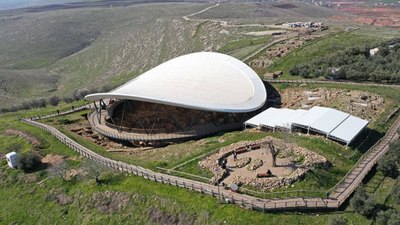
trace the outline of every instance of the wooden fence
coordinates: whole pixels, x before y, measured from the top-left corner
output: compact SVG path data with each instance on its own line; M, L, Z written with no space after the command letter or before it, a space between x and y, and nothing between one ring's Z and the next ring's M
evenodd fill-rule
M271 83L287 83L292 84L290 83L299 84L305 83L314 84L340 84L357 85L368 86L387 87L400 88L400 85L396 84L384 83L377 83L359 82L343 81L317 80L295 79L291 80L275 79L264 79L264 81Z
M298 197L283 199L263 199L243 194L232 192L221 187L183 178L155 172L141 167L110 159L102 156L79 144L55 128L51 126L28 119L20 119L24 122L40 128L48 132L63 143L80 154L96 162L114 169L140 176L146 179L188 189L216 197L223 202L237 204L243 207L249 208L260 211L308 210L320 210L337 209L350 195L361 182L371 168L381 157L387 151L389 142L397 135L396 132L400 125L400 119L398 118L382 141L372 149L365 154L357 163L355 167L352 171L359 172L355 177L351 172L335 187L334 194L338 193L335 198L308 198Z
M398 138L397 130L400 128L400 118L399 116L383 138L365 153L363 155L341 181L330 190L330 194L328 198L311 197L294 197L283 199L265 199L238 193L227 190L222 187L196 181L166 174L158 173L141 167L110 159L102 156L79 144L52 126L35 121L36 120L56 116L63 115L85 109L90 108L90 105L86 105L66 112L44 116L31 118L21 118L21 121L40 128L48 132L63 143L80 154L96 162L114 169L133 174L155 182L163 183L191 190L210 195L217 198L222 202L236 204L246 208L265 212L270 211L305 210L331 210L338 209L348 198L361 183L364 178L377 162L388 150L389 143ZM300 80L293 82L289 80L287 83L303 83ZM330 83L330 82L323 82L315 81L314 83ZM378 84L375 86L387 86ZM306 83L313 83L307 80ZM285 82L280 80L276 82Z

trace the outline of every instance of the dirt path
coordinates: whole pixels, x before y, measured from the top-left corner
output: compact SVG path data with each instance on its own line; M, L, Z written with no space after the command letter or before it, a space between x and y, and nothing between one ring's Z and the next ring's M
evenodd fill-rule
M219 6L220 4L221 3L217 3L217 4L206 8L200 11L181 17L186 21L190 21L193 19L188 18L202 13L203 13L211 9Z
M220 6L220 3L218 3L214 5L206 8L197 12L187 15L183 16L182 18L186 21L206 22L210 22L219 23L221 26L226 27L236 28L241 27L263 27L275 29L281 29L284 28L280 25L276 25L270 24L272 25L264 24L256 24L258 23L252 24L228 24L228 21L215 19L194 19L190 18L190 17L201 14L209 10Z

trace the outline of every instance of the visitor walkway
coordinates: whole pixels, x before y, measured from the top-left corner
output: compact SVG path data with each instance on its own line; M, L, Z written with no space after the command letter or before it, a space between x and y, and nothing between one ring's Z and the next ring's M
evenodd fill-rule
M32 119L23 118L21 121L43 129L80 154L96 162L109 167L139 176L149 180L185 188L216 197L223 202L236 204L248 208L260 211L276 211L299 210L333 210L337 209L342 205L361 183L364 178L381 157L388 151L388 144L393 141L399 138L397 131L400 127L400 117L398 117L386 134L381 140L363 155L349 172L332 190L328 198L305 198L299 197L283 199L263 199L243 194L237 193L209 184L157 172L152 171L148 169L107 158L100 155L81 145L53 127L36 121Z
M107 110L103 110L100 114L100 121L98 120L96 112L90 112L88 115L88 120L92 129L101 134L107 137L116 139L120 140L133 141L160 141L167 142L172 140L177 141L187 139L196 136L196 133L190 132L167 134L169 133L161 134L157 134L149 135L145 133L135 133L124 131L123 130L119 131L115 128L112 128L106 125L105 118L107 114Z
M342 81L327 80L299 79L291 79L287 80L281 79L263 79L263 81L270 83L286 83L291 84L289 83L297 84L301 84L305 83L310 84L332 84L357 85L366 86L385 87L400 88L400 85L396 84L384 83L376 83L362 82Z
M100 122L97 117L97 113L93 112L89 113L88 118L91 127L97 132L107 137L116 139L121 140L131 141L168 142L177 142L189 139L197 138L209 135L217 132L221 130L230 130L237 129L238 125L236 124L229 124L218 126L218 127L211 124L207 124L200 126L192 127L196 129L194 129L183 132L165 133L148 134L144 132L143 133L131 132L122 130L118 130L117 126L114 128L106 125L105 118L107 114L107 110L103 110L100 114Z

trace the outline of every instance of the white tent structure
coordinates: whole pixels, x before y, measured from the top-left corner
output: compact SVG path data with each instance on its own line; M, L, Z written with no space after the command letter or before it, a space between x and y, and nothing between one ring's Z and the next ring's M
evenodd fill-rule
M243 124L246 126L259 127L263 127L274 130L282 128L290 131L297 127L307 130L307 134L311 131L325 135L328 138L342 142L348 145L357 137L360 132L366 128L369 122L341 111L335 109L316 106L308 110L297 109L299 110L270 108L248 120Z
M285 109L270 108L266 110L250 119L245 122L245 126L249 126L256 127L260 126L265 127L269 129L275 130L278 129L291 130L292 125L292 121L294 121L300 117L301 117L307 112L306 110L298 109L299 110Z
M241 61L225 54L209 52L199 52L178 57L168 61L146 72L138 77L115 89L107 93L101 93L91 94L85 97L86 100L96 101L102 99L111 99L109 98L135 100L170 105L185 108L217 112L236 113L242 113L251 112L256 110L263 106L266 100L266 91L263 83L257 74L247 65Z

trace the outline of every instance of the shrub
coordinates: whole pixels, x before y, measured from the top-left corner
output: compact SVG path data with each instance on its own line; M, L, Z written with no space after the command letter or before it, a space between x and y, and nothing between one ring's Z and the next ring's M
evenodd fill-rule
M90 93L90 92L91 91L86 88L82 88L84 89L80 89L74 92L72 97L76 100L78 100L82 99L87 95Z
M59 119L59 123L63 125L71 124L73 122L68 119L64 118L61 119Z
M64 97L63 96L63 101L66 103L72 103L74 100L74 98L70 97L66 97L68 96Z
M388 155L381 159L378 163L377 170L382 172L385 176L390 176L388 177L396 178L398 175L399 174L398 169L397 162L396 158L395 158L391 156L393 154L388 154Z
M371 218L375 213L375 211L376 207L374 198L373 198L369 196L368 195L363 187L359 187L361 188L358 188L353 197L350 201L350 205L352 206L355 211L361 215Z
M59 100L58 96L51 96L53 97L49 98L49 104L53 106L57 106L58 105L60 100Z
M344 218L340 217L334 217L330 222L329 224L332 225L347 225L347 222Z
M94 161L90 159L86 159L84 162L83 167L84 171L85 171L87 176L92 178L95 180L96 184L100 184L102 181L100 175L101 177L102 173L109 171L109 168ZM105 178L107 177L102 177Z
M390 217L390 219L389 219L387 224L390 225L399 225L400 223L400 213L393 210L393 212Z
M24 101L21 106L21 109L28 110L32 108L32 106L30 102L26 101Z
M377 225L387 225L390 218L393 210L388 210L386 211L380 211L377 213L377 217L375 219Z
M18 158L18 168L26 172L28 172L36 170L40 168L42 164L41 161L41 156L36 152L32 151L28 151L28 152L21 154Z
M396 225L400 224L400 213L396 212L398 211L392 209L385 211L380 211L377 215L376 219L375 220L377 225Z
M42 98L40 99L32 100L31 105L34 108L42 108L46 107L46 100Z
M400 185L398 184L394 186L391 193L394 200L397 204L400 204Z

